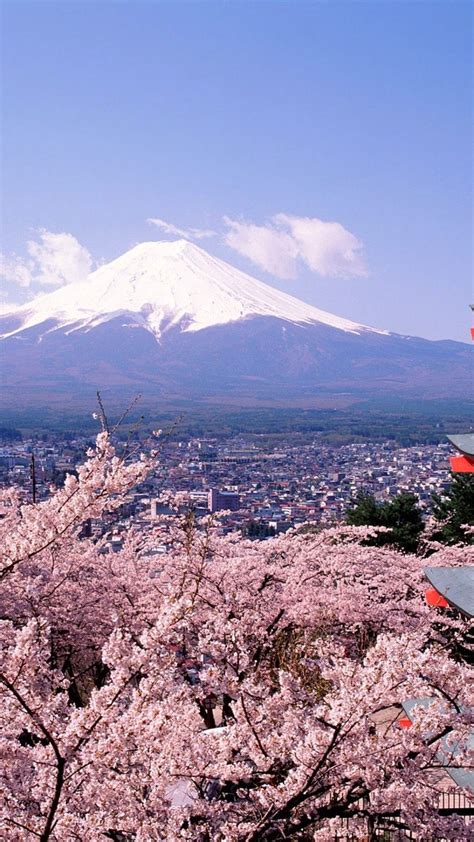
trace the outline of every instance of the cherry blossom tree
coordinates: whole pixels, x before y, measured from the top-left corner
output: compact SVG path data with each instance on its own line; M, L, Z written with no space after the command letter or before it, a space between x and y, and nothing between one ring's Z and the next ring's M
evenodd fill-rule
M364 526L288 535L254 543L234 534L222 536L212 518L197 521L192 513L172 515L145 534L131 531L120 554L106 554L102 542L82 537L84 520L118 506L129 489L144 478L152 465L148 458L120 459L104 431L78 473L44 503L22 505L12 490L3 494L1 522L3 554L0 577L2 805L0 823L2 837L11 840L111 840L127 842L162 840L247 840L375 838L377 827L414 830L422 838L468 840L470 832L461 817L439 813L439 791L454 788L443 767L467 765L465 748L470 727L468 666L460 655L466 622L450 612L435 612L424 603L423 559L362 543L369 533ZM431 554L429 565L463 565L471 548L448 547ZM419 709L411 729L398 725L403 701L415 698L431 700ZM167 552L157 557L149 552L158 542L166 544Z

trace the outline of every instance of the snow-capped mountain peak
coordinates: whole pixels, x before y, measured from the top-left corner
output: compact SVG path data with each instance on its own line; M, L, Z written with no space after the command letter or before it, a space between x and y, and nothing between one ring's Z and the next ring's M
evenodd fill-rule
M11 311L9 315L15 319L15 326L2 334L6 337L48 321L48 331L60 328L67 331L87 330L123 314L128 320L149 330L158 338L173 326L192 332L257 316L270 316L295 324L311 324L320 323L351 333L373 332L384 333L315 308L248 275L186 240L145 242L137 245L116 259L102 266L88 276L86 281L65 286Z
M461 343L435 342L378 331L324 312L251 277L185 240L143 243L92 273L84 282L72 284L45 295L0 317L3 401L15 410L19 406L84 406L95 400L96 391L106 389L108 404L120 411L139 392L154 408L156 401L215 404L224 403L242 406L333 406L374 398L376 394L390 397L465 396L471 387L471 348Z

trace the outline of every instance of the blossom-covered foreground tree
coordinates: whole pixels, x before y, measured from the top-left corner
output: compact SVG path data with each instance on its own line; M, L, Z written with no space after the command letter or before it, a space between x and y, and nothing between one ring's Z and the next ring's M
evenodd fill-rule
M366 528L289 535L261 543L216 534L211 521L197 527L192 514L167 520L151 535L130 534L122 553L105 555L99 543L80 537L83 521L121 503L122 495L145 476L150 464L144 459L127 464L115 455L105 432L85 465L49 501L21 506L12 491L4 494L1 525L4 551L0 585L1 647L1 836L9 840L111 840L126 842L161 840L256 840L369 838L383 815L384 826L411 828L422 838L469 839L469 832L462 818L438 813L439 788L448 789L442 764L466 765L462 750L469 728L467 667L459 655L463 620L431 610L424 603L421 559L359 544ZM396 722L402 701L420 696L434 699L412 728L401 729ZM451 546L430 556L430 565L466 563L466 551ZM169 550L158 559L146 550L165 540ZM459 749L440 759L439 738Z

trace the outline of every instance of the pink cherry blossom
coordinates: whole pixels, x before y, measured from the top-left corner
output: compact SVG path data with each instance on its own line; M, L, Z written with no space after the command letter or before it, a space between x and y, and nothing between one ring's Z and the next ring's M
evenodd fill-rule
M332 529L321 533L292 533L260 543L218 534L216 521L173 513L145 535L131 531L120 554L103 554L101 543L80 536L83 522L121 504L123 497L152 467L148 459L120 459L104 431L80 472L45 502L23 506L12 490L2 494L2 555L0 580L2 805L0 811L0 833L7 840L114 840L118 842L152 842L156 840L247 840L366 838L377 826L409 828L423 838L470 839L470 831L462 817L438 813L440 792L455 791L438 753L440 738L448 734L448 746L461 746L448 763L467 766L466 745L471 726L468 667L460 653L467 622L460 617L428 608L424 600L423 558L362 545L365 528ZM436 548L429 566L472 564L473 548ZM407 730L397 725L404 700L429 697L435 701ZM147 551L158 542L166 542L167 550L152 571Z

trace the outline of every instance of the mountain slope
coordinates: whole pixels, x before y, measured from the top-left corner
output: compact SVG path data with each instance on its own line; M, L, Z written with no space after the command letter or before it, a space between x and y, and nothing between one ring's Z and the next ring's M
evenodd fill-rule
M259 315L270 316L297 323L321 323L356 333L372 329L320 310L255 279L221 260L213 257L197 246L185 240L172 242L152 242L139 244L123 255L93 272L85 282L70 285L43 296L15 310L15 317L21 321L12 333L41 324L52 318L62 328L90 328L125 313L134 315L137 323L149 329L157 336L176 325L187 331L194 331Z
M183 399L220 401L316 405L322 399L340 399L342 394L356 400L379 395L423 397L464 397L471 392L472 348L460 342L436 342L379 331L322 311L250 277L184 240L173 243L143 243L90 275L85 283L72 285L42 296L0 318L4 405L88 402L98 387L117 404L139 391L149 399L169 402Z

